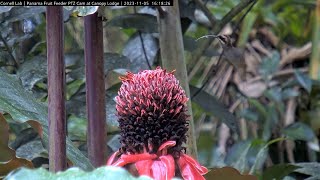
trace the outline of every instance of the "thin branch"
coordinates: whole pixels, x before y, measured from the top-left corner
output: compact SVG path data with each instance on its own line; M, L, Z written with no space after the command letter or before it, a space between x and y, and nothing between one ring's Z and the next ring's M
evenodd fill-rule
M199 7L204 13L209 20L212 26L213 28L216 23L216 19L215 18L210 11L206 6L201 0L195 0L196 3Z
M139 37L141 42L142 47L144 56L149 69L152 69L151 64L150 66L149 60L146 54L146 51L144 43L142 36L142 34L140 30L138 30ZM136 14L137 13L136 8L136 6L134 6L134 13Z
M255 0L250 6L247 10L242 16L235 26L234 30L233 31L234 33L236 29L238 29L241 23L249 12L250 12L258 0Z
M256 0L245 0L241 1L238 5L233 8L220 20L218 25L216 26L214 34L218 33L224 26L228 23L244 9L250 4L253 2L258 1Z

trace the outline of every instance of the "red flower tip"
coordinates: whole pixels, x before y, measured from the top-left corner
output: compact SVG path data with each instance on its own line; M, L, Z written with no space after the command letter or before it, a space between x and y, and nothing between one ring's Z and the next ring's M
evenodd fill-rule
M168 141L160 146L158 153L161 152L160 155L146 153L138 154L132 154L130 155L122 154L117 161L113 163L116 157L119 153L118 151L113 154L108 161L107 165L117 166L121 167L130 164L134 164L140 176L141 175L145 175L153 178L156 180L165 180L172 179L175 175L175 160L172 155L164 153L169 148L175 145L175 141ZM181 175L184 180L204 180L203 175L208 172L207 168L201 165L191 157L185 154L181 154L177 162Z

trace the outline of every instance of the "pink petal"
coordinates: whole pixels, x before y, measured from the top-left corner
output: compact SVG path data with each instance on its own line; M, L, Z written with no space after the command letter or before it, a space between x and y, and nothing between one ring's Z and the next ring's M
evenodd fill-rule
M158 153L162 151L163 150L165 150L165 153L163 154L168 154L166 152L169 147L172 147L176 145L176 142L174 141L167 141L161 145L158 150Z
M207 171L207 169L206 168L202 166L189 156L182 154L178 160L178 165L180 169L181 174L184 180L205 180L205 179L202 175L206 173ZM192 162L187 161L190 160L191 158ZM199 165L201 167L196 167ZM200 173L199 171L200 169Z
M140 176L141 175L145 175L151 177L152 177L152 174L151 167L153 163L153 161L151 160L141 160L143 161L139 161L135 163L136 168Z
M175 173L175 163L174 159L171 155L167 155L165 156L160 156L159 158L161 161L166 167L167 175L168 179L172 179L174 177Z
M157 161L153 161L152 168L152 178L155 180L166 180L170 178L168 178L167 169L163 162L161 161L155 160Z
M111 165L114 161L116 157L119 153L119 151L117 151L113 153L110 157L107 162L107 165Z
M111 165L114 166L119 166L121 167L127 164L132 163L133 163L144 160L151 160L157 158L157 155L153 154L145 153L141 153L143 154L137 154L127 155L125 154L121 155L121 156L116 162Z
M207 173L208 171L206 167L202 166L195 160L190 156L186 154L185 154L180 155L183 156L189 164L195 166L193 167L197 168L201 175L203 175Z

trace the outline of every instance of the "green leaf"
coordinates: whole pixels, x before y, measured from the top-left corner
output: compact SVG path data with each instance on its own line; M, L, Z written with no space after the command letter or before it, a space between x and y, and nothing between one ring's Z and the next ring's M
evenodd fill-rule
M251 98L249 99L248 100L248 101L250 105L255 107L257 110L263 117L264 118L266 119L268 116L268 114L264 105L256 99Z
M253 110L249 108L245 108L247 109L243 109L240 113L240 116L246 119L247 120L255 122L257 122L259 117L258 113Z
M245 171L248 164L247 161L247 155L249 150L251 146L251 141L247 140L245 141L241 141L237 143L233 146L232 147L228 153L228 155L226 161L230 163L227 164L231 164L231 166L235 168L241 172L242 173Z
M274 139L265 144L259 151L257 155L256 154L256 159L252 167L251 168L249 173L252 174L257 170L260 170L262 167L267 157L268 152L268 148L271 144L281 141L285 140L285 138L276 138L278 139Z
M304 74L299 71L295 71L295 76L298 81L303 88L309 93L311 92L312 86L312 81L309 76Z
M81 86L85 84L85 80L83 79L76 79L78 80L74 80L73 82L67 84L66 97L67 101L68 100L81 88Z
M281 88L279 87L274 87L270 89L269 89L264 92L264 95L269 98L269 99L274 101L279 102L282 100L282 95Z
M22 180L36 179L43 180L67 180L71 179L76 180L99 179L104 180L115 180L113 179L120 180L151 180L151 178L145 176L141 176L137 178L132 176L131 174L124 169L119 167L106 166L98 168L91 172L86 172L78 168L71 168L65 171L56 173L57 174L47 171L46 169L42 168L35 169L31 170L31 169L22 168L9 174L9 175L5 177L5 180L13 180L17 179Z
M288 89L284 89L282 92L282 100L286 100L292 97L296 97L300 95L299 91L296 90L292 88L286 88Z
M294 163L293 165L301 167L297 169L296 168L295 172L299 172L300 173L309 175L313 177L313 179L320 179L319 168L320 170L320 163L312 162L308 163Z
M28 160L31 161L35 159L35 158L42 157L48 158L48 153L46 149L45 150L40 139L39 137L38 139L28 142L27 143L20 146L16 151L17 158L18 157L23 158Z
M275 50L272 54L272 55L269 59L269 57L263 59L262 63L260 65L259 70L258 70L260 75L264 78L265 81L269 80L273 73L274 74L278 70L280 59L280 54L276 51Z
M23 123L29 120L35 120L41 124L43 129L42 134L43 140L47 148L48 142L48 135L47 106L44 104L37 101L30 93L26 92L22 86L17 79L12 75L10 75L0 70L0 111L9 113L15 121ZM67 157L73 162L75 166L78 166L86 170L91 170L93 167L87 158L74 146L69 138L67 138Z
M23 87L27 89L27 90L31 90L34 86L35 84L44 80L47 78L47 59L45 56L39 55L41 56L36 56L29 60L28 60L21 64L21 65L17 71L17 75L18 75L22 82Z
M120 68L124 69L135 70L139 68L135 63L130 62L130 59L126 56L115 53L104 53L104 73L107 74L107 72L116 69L120 69ZM73 79L84 79L85 76L84 57L83 53L78 52L80 53L71 53L65 54L65 58L66 66L72 71L67 74L68 75Z
M87 129L87 123L88 123L87 119L79 117L76 116L72 114L68 119L68 128L69 138L73 140L79 140L86 141Z
M110 20L107 24L107 26L111 26L125 28L134 28L143 32L148 33L156 33L158 32L158 28L157 19L155 16L148 14L126 14L118 16L117 16Z
M221 120L221 121L227 125L230 129L239 134L239 128L238 126L236 117L221 103L214 97L202 90L191 100L196 103L207 112ZM195 87L190 85L190 94L195 94L199 89Z
M283 178L291 173L299 167L291 164L278 164L267 168L264 172L262 176L262 179L265 180L284 179Z
M303 123L299 122L296 122L288 126L283 129L283 133L289 137L295 140L298 140L311 141L316 138L316 137L312 129L307 125Z
M278 123L279 119L279 114L276 109L278 107L276 107L279 103L276 105L273 103L271 103L266 107L268 115L264 122L263 127L262 139L265 141L268 141L270 138L272 134L272 131L275 125Z

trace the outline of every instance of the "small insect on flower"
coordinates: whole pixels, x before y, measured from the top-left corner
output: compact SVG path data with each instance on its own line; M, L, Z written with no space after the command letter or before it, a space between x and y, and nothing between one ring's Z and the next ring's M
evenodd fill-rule
M209 171L191 157L185 154L185 149L182 145L186 142L186 133L188 129L187 96L172 72L168 72L159 67L154 70L145 70L135 74L128 72L126 76L120 77L122 84L116 98L116 107L120 131L120 136L121 148L112 155L108 160L107 165L118 166L123 167L134 166L139 175L146 175L158 180L166 180L175 177L180 177L187 180L199 180L204 179L203 175Z

